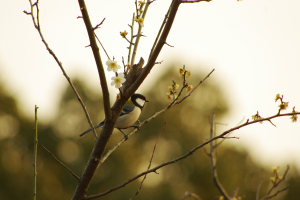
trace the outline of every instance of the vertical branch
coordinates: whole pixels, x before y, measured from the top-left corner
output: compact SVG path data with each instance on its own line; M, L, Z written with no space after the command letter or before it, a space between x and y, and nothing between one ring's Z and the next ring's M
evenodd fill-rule
M178 9L181 2L178 0L173 0L170 7L170 13L167 21L162 32L159 40L158 40L157 44L154 49L152 54L149 59L147 64L146 65L143 69L143 71L132 85L127 90L125 95L127 95L129 96L134 93L150 72L153 67L155 64L157 58L162 48L166 41L168 35L170 31L176 15Z
M64 69L62 63L61 63L56 55L49 46L45 39L43 35L40 27L39 16L39 9L38 5L39 1L38 0L33 4L31 0L29 0L31 12L28 12L24 10L23 12L26 14L31 16L34 26L37 30L39 34L41 39L45 46L47 50L50 54L53 57L60 68L63 74L69 83L76 96L82 107L84 111L89 124L93 130L95 138L96 138L96 131L88 113L86 107L83 102L79 94L76 89L71 80ZM34 15L34 6L36 9L36 18Z
M83 19L89 36L90 43L94 56L95 61L97 66L100 82L102 89L103 98L105 115L106 119L111 119L112 115L110 107L109 93L104 70L98 47L96 41L94 32L94 28L92 26L84 0L78 0Z
M134 24L134 19L135 17L133 12L133 14L132 22L131 26L129 25L131 29L131 38L128 49L129 49L128 55L127 70L128 71L131 66L130 65L130 59L132 46L133 38Z
M35 104L35 126L34 143L34 153L33 158L34 156L33 167L33 200L36 200L36 181L37 173L36 169L37 157L37 148L38 142L37 127L38 121L37 114L37 110L38 108Z
M211 171L214 182L220 192L224 197L226 200L230 200L231 199L229 195L228 195L223 187L219 181L218 178L216 167L215 147L213 142L214 141L210 142L210 152L211 166ZM214 138L215 132L215 114L212 114L211 121L210 139Z
M131 67L134 63L135 59L138 46L141 35L142 37L141 33L142 27L143 26L139 25L138 32L136 36L136 40L134 44L134 48L132 54L131 63ZM150 4L150 0L147 0L147 2L142 15L141 17L144 19L145 19L146 13ZM137 15L138 17L138 12Z
M154 42L149 55L148 60L149 60L152 54L155 47L160 36L164 26L167 20L170 13L171 6L170 6L166 15L165 16L165 17L161 25L160 29Z

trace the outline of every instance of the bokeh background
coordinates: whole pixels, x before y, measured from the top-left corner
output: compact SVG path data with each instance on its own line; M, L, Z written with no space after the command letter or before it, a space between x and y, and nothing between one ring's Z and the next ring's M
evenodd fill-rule
M278 103L274 102L275 95L279 93L284 95L284 100L289 101L289 111L295 106L300 109L300 95L298 91L300 70L300 47L299 2L295 0L286 1L272 0L216 1L181 5L167 42L175 47L164 47L157 61L164 61L161 65L157 65L138 91L146 95L150 100L140 119L145 119L164 107L168 104L165 93L172 79L181 82L176 70L183 65L193 73L188 83L194 85L215 67L215 72L189 99L147 124L116 151L109 158L100 168L88 192L92 194L104 191L146 170L156 138L165 120L167 125L159 141L152 167L181 155L208 138L210 114L216 113L218 122L228 125L217 125L217 133L227 130L250 117L258 111L264 117L276 114ZM93 146L92 134L82 138L77 136L88 127L83 111L57 65L45 48L32 24L31 18L23 13L23 9L29 11L29 1L5 1L1 7L0 70L0 199L23 199L32 197L32 177L34 110L34 105L39 106L39 143L45 146L72 169L77 175L81 174ZM241 138L225 141L218 150L218 173L221 181L229 194L238 186L239 195L245 199L254 199L258 184L263 181L260 194L263 195L270 186L271 167L279 165L281 175L288 163L291 167L286 184L291 188L276 199L299 199L300 134L300 123L292 123L287 117L273 120L277 128L267 123L250 126L235 132L231 135ZM94 123L102 122L103 116L101 92L98 77L91 50L85 47L89 42L82 19L76 19L80 12L77 1L40 1L40 20L44 37L59 58L68 74L74 82L88 109ZM186 159L158 171L160 173L148 176L137 199L178 199L187 191L196 193L203 199L213 199L219 196L211 178L209 160L203 149ZM110 56L115 58L120 64L122 56L127 57L127 42L118 35L120 31L129 30L128 25L135 9L133 0L120 1L86 1L93 25L107 18L97 33ZM46 152L39 145L38 154L38 199L70 199L76 185L76 180ZM171 1L155 1L149 8L143 32L147 37L142 38L137 57L147 59L158 29ZM139 180L135 182L102 199L129 199L139 187ZM121 139L122 135L117 130L109 142L109 148ZM112 86L110 90L112 104L117 92ZM107 59L101 50L103 62ZM107 73L108 80L113 74Z

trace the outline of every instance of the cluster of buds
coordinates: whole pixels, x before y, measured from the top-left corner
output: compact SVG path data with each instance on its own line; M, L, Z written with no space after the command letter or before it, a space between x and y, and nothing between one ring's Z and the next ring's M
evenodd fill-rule
M279 109L277 116L278 115L279 115L281 110L283 110L287 109L289 102L284 102L283 99L283 95L277 94L275 98L275 102L278 102L276 101L280 100L280 105L278 105ZM295 112L295 107L293 107L292 113L294 114L289 118L293 121L291 122L297 122L298 117L297 114L298 114L296 110ZM251 117L254 121L262 119L264 119L259 115L258 110L256 114L251 116ZM259 122L262 123L262 121ZM273 125L275 126L274 123Z
M169 91L167 94L167 99L171 100L175 100L177 98L176 91L177 90L179 89L179 84L177 84L173 79L173 83L172 85L168 87Z
M292 117L290 118L292 121L293 122L297 122L297 120L298 116L296 115L292 115ZM294 106L293 109L292 113L296 113L295 108Z
M289 102L284 102L283 99L283 95L277 94L275 98L275 102L277 102L279 99L281 103L280 104L279 106L278 104L279 110L279 114L281 110L285 110L288 106ZM296 115L292 115L292 117L290 118L292 121L293 122L297 122L298 116ZM295 108L294 106L292 112L292 113L296 113Z
M262 119L261 115L260 117L258 110L256 114L251 116L251 117L254 121ZM262 123L262 122L263 121L259 122Z
M144 19L139 16L141 16L143 12L143 8L146 3L144 2L146 1L140 1L138 2L139 6L137 12L138 10L138 15L135 19L136 23L137 21L142 28L144 25Z
M186 78L189 78L191 73L190 72L190 71L185 70L185 66L182 67L184 68L179 68L179 75L183 81L183 88L186 88L186 90L188 93L192 90L193 86L186 83ZM173 83L172 85L168 87L169 91L167 94L167 99L171 100L175 100L177 97L176 93L178 93L175 91L179 89L179 84L177 84L173 79Z
M280 96L280 94L277 94L275 98L275 102L277 102L278 99L279 101L280 99L281 103L278 107L279 107L279 110L284 110L288 107L288 103L290 102L284 102L283 99L283 95Z
M117 73L118 69L121 69L120 65L117 64L117 61L111 60L109 59L106 63L107 67L108 66L107 70L110 71L111 71L115 72L115 76L111 78L112 82L111 81L111 86L114 86L114 84L117 89L118 89L122 87L122 85L126 80L123 73Z
M281 182L282 178L281 176L278 176L279 167L273 167L272 169L272 173L276 176L270 177L270 181L271 181L273 185L278 184L280 180Z

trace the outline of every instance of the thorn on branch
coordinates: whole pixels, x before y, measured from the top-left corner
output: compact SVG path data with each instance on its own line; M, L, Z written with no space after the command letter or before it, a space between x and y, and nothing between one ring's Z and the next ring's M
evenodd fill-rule
M78 16L77 19L82 18L84 18L82 16Z
M155 64L160 64L164 61L159 61L161 62L155 62Z
M85 48L90 47L91 47L91 44L90 44L86 46L85 47Z
M106 18L104 18L100 23L93 28L93 30L95 30L101 27L99 26L102 25Z
M270 119L268 121L275 127L277 126L273 123L272 123Z
M171 45L166 42L165 43L166 45L171 47L175 47Z
M29 15L33 14L31 12L27 12L25 9L23 12L28 15Z
M38 1L40 0L37 0L32 6L32 7L36 6L39 2Z

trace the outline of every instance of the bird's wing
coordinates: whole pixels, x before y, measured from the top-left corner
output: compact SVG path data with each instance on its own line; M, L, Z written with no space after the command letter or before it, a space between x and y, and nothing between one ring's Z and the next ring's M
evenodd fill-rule
M134 105L130 104L126 104L121 112L120 116L127 114L133 111L135 107Z

